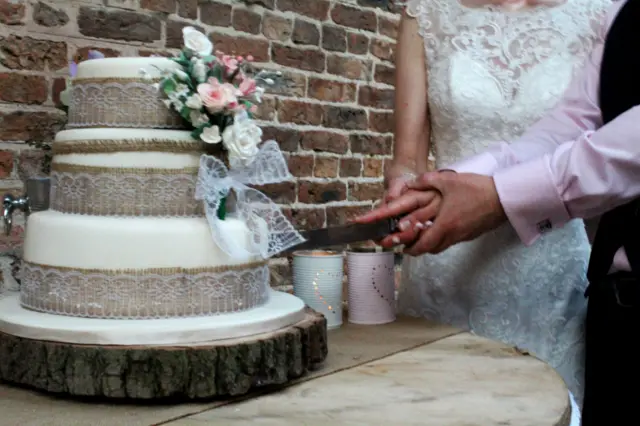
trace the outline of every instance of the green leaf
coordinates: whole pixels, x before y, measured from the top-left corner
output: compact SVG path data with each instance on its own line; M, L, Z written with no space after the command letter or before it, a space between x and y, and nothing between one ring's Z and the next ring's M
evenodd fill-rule
M220 220L225 220L226 214L226 204L227 198L225 197L226 198L222 198L221 202L217 211L217 215Z
M160 83L160 87L164 93L168 95L169 94L175 91L176 89L177 82L172 78L166 78Z
M194 129L191 133L192 138L199 140L202 133L203 133L204 129L212 126L212 124L210 123L206 123Z
M180 112L181 117L186 120L189 121L190 117L190 112L191 114L192 109L185 106L184 106Z

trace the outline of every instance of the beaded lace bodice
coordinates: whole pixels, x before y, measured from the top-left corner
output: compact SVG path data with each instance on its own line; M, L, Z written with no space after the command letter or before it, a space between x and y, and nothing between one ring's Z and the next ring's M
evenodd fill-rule
M568 0L565 4L554 7L538 7L512 12L505 12L493 7L469 8L454 0L411 0L406 11L418 19L426 50L427 59L432 142L437 162L443 165L482 151L491 143L497 141L511 141L537 120L555 104L591 50L595 37L606 11L609 0Z

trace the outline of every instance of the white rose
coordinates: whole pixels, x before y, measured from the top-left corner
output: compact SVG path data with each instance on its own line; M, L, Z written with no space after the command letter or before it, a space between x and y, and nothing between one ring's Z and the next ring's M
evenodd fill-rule
M189 80L189 75L185 72L181 70L174 70L174 74L177 78L177 79L181 81L185 81Z
M196 110L200 110L203 106L202 100L198 94L193 94L186 99L185 105L190 108Z
M229 154L229 160L232 167L236 164L248 165L252 163L259 151L258 146L261 142L262 136L262 130L251 120L245 117L237 116L233 124L225 129L223 133L223 143Z
M199 59L194 62L193 68L193 72L194 76L198 83L203 83L206 81L207 77L207 71L205 63L201 60Z
M183 35L184 46L188 49L192 51L201 56L206 56L211 54L213 50L213 45L211 41L202 33L198 31L192 27L184 27L182 31Z
M200 139L207 143L211 144L215 144L219 143L222 139L220 135L219 127L214 125L210 127L206 127L201 134Z

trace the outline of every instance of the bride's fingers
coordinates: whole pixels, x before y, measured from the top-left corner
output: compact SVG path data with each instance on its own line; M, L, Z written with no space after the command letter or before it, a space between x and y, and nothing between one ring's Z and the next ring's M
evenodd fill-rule
M409 227L413 227L418 226L425 225L433 220L436 216L438 212L440 203L438 199L434 199L432 202L425 206L410 213L402 218L399 223L398 226L399 229L403 230Z
M437 222L434 223L423 231L414 243L405 247L404 253L413 256L417 256L426 253L436 254L442 251L445 241L445 234L442 226L438 226Z
M385 248L389 248L394 247L400 245L411 244L419 237L419 233L424 229L424 225L420 224L419 226L413 226L392 234L386 237L379 242L380 245Z

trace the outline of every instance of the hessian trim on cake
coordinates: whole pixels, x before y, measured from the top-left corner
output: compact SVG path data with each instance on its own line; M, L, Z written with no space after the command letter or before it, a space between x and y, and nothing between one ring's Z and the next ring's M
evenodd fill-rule
M185 125L180 115L167 108L154 80L140 77L131 79L127 78L74 79L71 89L67 128L123 127L134 128L184 129Z
M208 316L226 313L245 311L266 304L269 297L269 270L266 262L258 262L239 265L185 269L181 268L128 269L120 270L88 269L57 267L23 261L20 300L23 307L41 312L78 317L121 319L145 319Z
M54 155L77 154L94 154L124 152L155 152L178 153L200 153L204 150L201 142L195 139L189 140L161 139L88 139L84 140L73 140L53 143L52 152Z
M202 203L194 198L198 172L198 168L166 169L156 168L118 168L98 167L53 163L51 173L51 209L65 213L111 216L135 216L188 217L204 215Z

